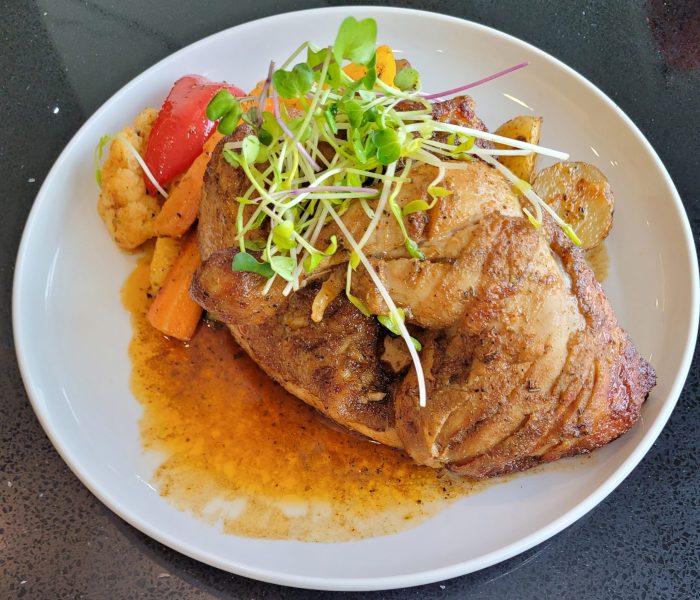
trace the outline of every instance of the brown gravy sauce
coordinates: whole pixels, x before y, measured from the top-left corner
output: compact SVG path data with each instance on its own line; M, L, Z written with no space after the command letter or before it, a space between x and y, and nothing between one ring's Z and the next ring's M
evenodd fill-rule
M121 299L132 315L133 335L129 350L132 363L131 387L144 409L140 432L145 450L157 453L160 462L151 481L163 496L180 509L189 511L213 524L220 524L226 532L249 537L314 541L340 541L387 534L411 527L439 511L449 502L477 489L481 485L459 480L415 464L402 453L330 425L317 412L272 382L234 342L225 328L203 323L189 345L168 339L149 326L145 316L149 304L148 261L145 256L124 285Z

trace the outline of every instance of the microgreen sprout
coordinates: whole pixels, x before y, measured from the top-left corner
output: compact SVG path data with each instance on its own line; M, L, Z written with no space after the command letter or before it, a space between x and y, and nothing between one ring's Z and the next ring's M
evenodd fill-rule
M480 80L433 95L422 91L419 71L409 66L398 71L392 85L377 78L377 28L375 20L347 18L342 22L332 47L319 47L305 41L277 70L272 62L258 97L245 99L248 111L226 89L216 93L207 110L208 118L219 121L219 130L229 135L242 119L253 131L240 141L225 141L223 156L228 163L244 172L249 185L244 194L232 200L236 215L236 236L240 249L232 262L232 270L256 273L268 280L262 291L267 294L277 277L285 281L284 296L302 287L306 277L347 260L346 297L363 315L376 317L385 328L404 339L416 369L420 406L426 406L426 385L419 357L420 343L407 332L404 310L396 306L364 249L382 218L388 213L395 219L403 235L406 255L419 261L426 258L417 241L411 238L405 219L414 213L431 210L440 201L448 202L453 191L441 184L449 170L469 168L467 162L479 158L499 169L533 205L534 213L525 208L525 215L535 227L542 224L542 211L547 211L576 244L576 234L530 188L493 157L501 155L524 155L534 152L561 159L569 158L566 153L470 128L434 120L431 101L480 85L527 66L521 63ZM420 198L401 204L399 193L417 163L435 166L438 173L427 189L429 200ZM372 315L364 300L352 294L352 277L362 264L388 309L386 314ZM361 232L342 217L357 202L369 222ZM508 148L498 150L478 147L476 140L497 141ZM343 238L321 234L333 222ZM358 79L354 81L344 70L352 62ZM400 104L407 99L412 105L404 111Z
M99 140L94 152L95 176L97 184L101 187L102 183L102 162L104 153L104 149L111 141L113 137L105 133Z

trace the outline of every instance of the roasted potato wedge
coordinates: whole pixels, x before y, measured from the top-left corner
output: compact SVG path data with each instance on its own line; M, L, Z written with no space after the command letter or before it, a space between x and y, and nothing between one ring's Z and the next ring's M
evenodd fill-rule
M581 241L581 247L587 250L596 246L608 235L612 225L614 206L614 197L608 181L604 174L593 165L582 162L560 162L539 172L533 183L533 190L557 212L560 217L571 225Z
M542 117L523 115L514 118L501 125L495 132L498 135L535 144L539 143L541 128L543 120ZM498 157L499 161L516 175L527 182L532 183L537 155L538 154L533 153L523 156L504 156ZM510 147L500 144L496 144L496 148L503 149L510 149Z
M172 266L180 253L181 243L179 239L168 237L157 237L155 244L153 254L150 265L149 273L150 289L151 293L155 295L161 288Z

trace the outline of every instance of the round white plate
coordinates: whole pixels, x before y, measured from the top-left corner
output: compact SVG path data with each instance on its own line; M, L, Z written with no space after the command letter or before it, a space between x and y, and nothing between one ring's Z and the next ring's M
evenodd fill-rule
M14 285L14 333L19 362L27 390L42 425L61 455L84 484L118 515L153 538L193 558L248 577L299 587L342 590L369 590L416 585L461 575L512 557L562 530L596 505L624 479L649 449L670 415L686 377L698 328L698 278L694 246L684 209L664 166L637 128L607 97L571 69L535 48L492 29L450 17L416 11L367 7L323 9L280 15L226 30L181 50L135 78L97 111L72 139L49 174L36 199L20 246ZM380 43L388 43L420 70L426 90L448 89L526 60L530 67L473 90L480 115L492 129L511 116L529 112L545 116L542 144L569 151L573 159L594 162L608 175L616 195L615 227L609 239L610 275L604 285L620 320L643 355L653 362L659 382L644 406L641 422L621 439L566 468L554 466L516 478L459 501L419 527L394 535L335 544L256 540L227 535L168 504L148 482L153 467L142 454L138 423L142 409L129 390L130 363L126 352L131 333L129 317L121 305L119 291L136 260L116 250L96 212L97 187L93 175L92 152L101 135L121 129L146 105L159 106L175 79L191 72L249 88L264 76L270 59L283 60L309 34L318 44L331 43L340 21L349 14L378 20Z

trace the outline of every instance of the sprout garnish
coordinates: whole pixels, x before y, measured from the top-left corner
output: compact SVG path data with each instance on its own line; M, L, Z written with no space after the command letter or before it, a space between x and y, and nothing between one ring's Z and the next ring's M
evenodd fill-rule
M404 339L416 370L420 406L426 406L425 379L417 352L422 346L407 330L403 309L397 307L363 250L385 212L393 215L401 229L407 254L418 260L426 260L418 244L410 236L404 217L432 209L441 198L448 198L453 192L440 184L448 170L468 168L467 161L479 158L501 171L533 205L535 214L524 208L525 215L537 228L542 222L542 210L546 210L576 244L580 242L573 231L533 191L493 157L501 155L523 155L535 152L563 160L568 154L479 130L433 120L431 100L465 90L527 66L524 62L472 83L436 94L422 93L419 73L410 66L396 74L393 87L377 77L376 50L377 25L373 19L357 20L350 16L341 23L334 45L323 49L305 41L278 70L272 62L260 94L245 114L239 101L225 89L216 94L206 112L211 120L220 119L219 130L229 135L241 118L254 131L239 142L226 142L223 157L233 166L242 168L250 184L246 192L237 199L236 233L240 251L233 260L232 270L254 272L268 279L263 291L267 294L277 276L285 280L284 295L299 289L305 277L313 273L339 251L349 252L345 296L366 316L372 315L362 300L351 293L353 272L362 264L389 310L388 314L374 315L385 328ZM429 202L418 198L400 207L396 198L417 162L436 166L438 174L428 187ZM341 216L357 201L370 221L360 238L356 240ZM322 229L334 221L343 236L342 243L334 236L317 246ZM364 66L360 79L354 80L342 70L349 63ZM498 150L478 147L476 140L495 141L511 148ZM267 223L266 237L250 240L248 234L261 228ZM400 102L411 100L410 110L400 110ZM289 67L304 50L307 59ZM444 133L448 143L433 138L436 133ZM249 254L248 249L260 252L259 259Z

